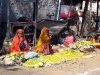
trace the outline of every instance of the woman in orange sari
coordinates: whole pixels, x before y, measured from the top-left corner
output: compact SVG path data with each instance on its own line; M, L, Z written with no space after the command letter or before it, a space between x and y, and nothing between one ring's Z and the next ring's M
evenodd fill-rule
M18 29L15 36L14 36L11 47L11 51L9 52L29 52L30 51L28 42L27 41L25 37L24 32L22 29Z
M35 47L35 52L45 54L54 54L52 53L57 52L57 50L53 49L52 48L50 44L50 41L49 32L48 28L44 27L41 31L41 33L38 40L37 39L37 43Z

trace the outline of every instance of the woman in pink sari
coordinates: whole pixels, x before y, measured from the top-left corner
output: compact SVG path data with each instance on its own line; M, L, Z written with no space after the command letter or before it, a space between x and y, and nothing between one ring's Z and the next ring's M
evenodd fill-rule
M72 30L70 30L68 35L66 37L64 41L64 44L67 48L71 43L75 42L75 40L74 31Z

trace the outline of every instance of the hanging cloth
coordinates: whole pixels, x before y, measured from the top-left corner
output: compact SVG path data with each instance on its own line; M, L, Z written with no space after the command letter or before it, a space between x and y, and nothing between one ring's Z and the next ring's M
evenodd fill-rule
M31 1L29 0L10 0L11 3L10 4L12 10L15 15L15 16L17 19L24 16L32 19L33 17L33 4L32 0Z

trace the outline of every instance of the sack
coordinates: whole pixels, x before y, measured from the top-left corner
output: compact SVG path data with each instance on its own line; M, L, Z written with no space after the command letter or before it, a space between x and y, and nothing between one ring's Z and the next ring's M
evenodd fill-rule
M3 60L5 65L14 65L14 58L4 58L4 60Z

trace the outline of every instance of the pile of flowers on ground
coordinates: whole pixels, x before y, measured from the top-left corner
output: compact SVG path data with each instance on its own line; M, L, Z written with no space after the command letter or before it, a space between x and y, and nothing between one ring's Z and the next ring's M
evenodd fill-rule
M89 47L93 45L92 44L91 42L82 40L83 41L78 41L72 44L71 44L69 48L65 48L56 53L50 55L38 54L34 52L30 52L26 54L25 54L21 52L17 52L16 54L16 52L8 54L6 54L3 60L4 64L7 65L17 64L29 67L42 67L49 63L50 64L57 64L55 63L59 64L58 63L66 62L66 61L74 59L79 58L85 55L85 56L88 54L85 54L79 51L78 48L83 47L91 48Z
M24 66L33 67L39 67L44 66L49 63L50 64L54 64L58 63L56 64L60 63L65 62L65 61L74 59L79 58L83 56L83 53L82 53L77 50L71 49L72 48L67 48L51 55L49 55L37 54L36 56L29 58L25 59L25 54L21 53L22 52L16 53L7 54L4 59L4 64L9 65L18 63L16 64L20 64Z
M74 59L79 58L83 56L83 53L79 52L78 50L74 50L74 49L69 48L67 49L66 49L51 55L44 55L40 54L38 55L39 57L38 58L34 58L30 59L23 63L23 66L29 66L34 67L41 66L45 66L43 65L50 63L48 64L52 64L61 63L65 61Z
M78 40L80 41L77 41L71 44L70 47L71 48L78 48L82 47L89 48L93 47L93 43L90 41L82 40Z

